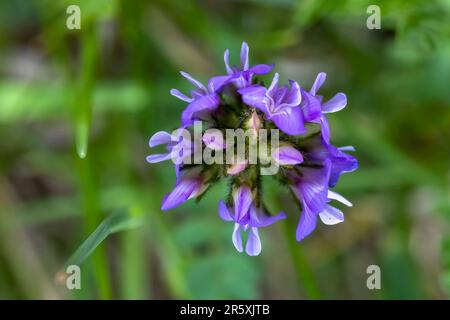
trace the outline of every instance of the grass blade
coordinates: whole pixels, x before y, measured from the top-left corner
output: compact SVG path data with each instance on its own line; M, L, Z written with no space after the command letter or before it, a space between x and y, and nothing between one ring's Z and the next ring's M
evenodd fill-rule
M113 213L100 223L100 224L95 230L81 245L67 261L66 266L71 265L81 265L90 255L110 234L139 227L143 222L140 216L133 216L127 211L120 210Z

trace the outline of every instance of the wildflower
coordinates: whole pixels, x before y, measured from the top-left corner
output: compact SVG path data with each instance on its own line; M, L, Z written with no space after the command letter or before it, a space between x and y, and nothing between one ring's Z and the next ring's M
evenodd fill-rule
M242 232L248 232L248 236L245 249L246 253L251 256L259 255L261 251L261 243L259 235L258 228L268 226L279 220L286 218L286 215L282 212L275 216L267 216L261 208L257 208L253 203L253 199L252 192L248 186L242 186L237 189L233 195L234 205L232 208L226 206L223 201L219 201L219 216L225 221L234 221L234 228L232 236L232 241L237 251L242 252L243 251L242 238Z
M294 147L290 145L283 145L274 150L273 154L272 152L272 157L281 165L295 165L299 164L303 162L303 157L301 153L301 152Z
M149 141L149 145L151 148L155 147L159 145L165 144L167 152L162 154L156 154L147 156L146 160L150 163L154 163L161 162L166 160L171 159L176 163L181 163L183 159L189 157L192 153L193 143L183 135L183 129L178 129L172 135L164 131L160 131L156 133L151 137Z
M278 87L279 74L276 73L269 88L258 85L253 85L237 91L242 95L242 100L248 105L258 109L264 113L268 119L273 121L280 130L290 135L298 135L306 132L302 112L299 105L302 98L299 85L294 81L290 81L291 87L286 86Z
M227 72L231 77L231 82L238 88L244 88L252 83L252 78L254 74L259 75L267 74L273 69L273 65L260 64L250 67L249 66L249 59L248 55L249 53L249 49L247 43L243 42L241 47L240 60L241 64L239 68L235 66L230 67L229 60L229 50L227 49L224 54L224 59L225 65Z
M352 146L340 147L336 147L329 143L327 143L323 137L316 137L311 139L310 138L308 145L303 145L305 153L310 161L320 162L329 159L331 164L331 167L329 183L329 187L334 187L337 183L340 176L344 173L355 171L358 167L358 160L353 156L344 152L345 151L355 152L355 148Z
M294 183L290 187L302 205L302 213L297 228L296 235L297 241L301 241L311 233L315 229L317 222L318 215L324 224L333 225L344 221L344 215L340 210L328 204L332 200L336 200L349 206L353 206L350 202L337 193L330 190L328 186L331 172L331 162L328 158L321 167L305 167L301 169L301 175L293 174Z
M327 144L330 140L330 133L328 121L325 115L327 113L334 113L344 108L348 102L345 94L340 92L335 95L335 96L325 103L322 103L322 96L317 95L317 92L326 80L326 74L322 72L317 75L317 76L309 92L302 89L301 93L303 100L301 107L303 111L304 121L311 122L320 123L322 135Z
M220 99L218 93L221 88L230 80L230 76L219 76L211 78L208 82L208 86L206 87L200 82L192 77L191 75L185 72L181 71L181 75L194 85L197 88L191 92L191 97L188 97L176 89L171 89L170 93L181 100L189 103L187 107L182 114L182 125L185 127L191 125L195 119L204 119L208 117L211 111L215 110L219 105Z
M188 171L185 171L183 175L182 175L177 178L177 182L173 190L163 198L161 210L167 210L172 209L176 207L186 201L190 199L199 195L205 191L208 186L205 178L201 173L199 168L195 168Z
M181 117L181 128L172 134L162 131L153 135L149 142L150 147L165 145L167 152L148 156L147 161L151 163L172 159L175 163L176 183L172 191L163 198L161 210L172 209L192 198L200 196L212 185L222 179L230 180L230 192L223 201L219 201L219 215L222 220L233 222L232 242L238 252L245 252L252 257L261 253L260 228L269 226L287 217L283 211L274 216L267 209L264 199L261 176L269 174L291 193L300 210L294 214L299 217L295 238L300 242L314 231L319 218L325 225L333 225L344 221L344 212L333 206L334 200L351 207L351 202L332 190L342 174L356 170L358 166L357 159L346 151L355 151L353 147L335 147L330 140L330 130L326 114L338 111L345 107L347 102L345 94L339 93L326 102L317 94L326 77L325 73L319 73L309 92L305 90L295 81L290 80L288 85L279 85L279 73L275 74L268 88L255 78L272 71L273 65L261 65L249 66L248 47L244 41L241 48L240 66L230 66L228 49L224 54L227 75L210 78L206 87L187 73L180 72L195 88L188 97L175 89L170 90L171 94L187 103ZM224 137L223 133L231 129L243 133L243 139ZM197 127L193 121L200 121L208 130L200 130L201 136L197 141L195 134ZM194 140L184 138L181 133L193 128ZM201 159L193 165L190 161L199 154L203 155L203 150L209 160ZM214 161L224 159L223 152L233 156L224 161Z
M355 151L354 147L350 146L337 148L331 145L332 144L327 144L327 149L329 153L329 157L331 161L331 170L330 174L329 187L333 187L336 185L341 174L355 171L358 167L358 163L356 158L344 152L345 151Z

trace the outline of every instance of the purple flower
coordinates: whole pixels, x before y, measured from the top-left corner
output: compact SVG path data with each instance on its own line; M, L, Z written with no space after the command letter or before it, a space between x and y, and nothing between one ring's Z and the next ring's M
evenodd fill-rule
M264 113L268 119L273 121L280 130L290 135L296 135L306 133L302 111L299 105L302 99L300 88L297 82L290 80L290 87L286 86L278 87L279 74L276 73L270 86L268 89L259 85L254 85L238 90L238 91L242 96L243 101L248 105L258 109Z
M185 95L176 89L171 89L170 93L174 96L184 101L189 103L188 105L182 114L182 125L185 127L193 124L194 120L208 119L210 112L218 108L220 102L220 98L217 93L230 79L230 76L219 76L211 78L208 82L208 87L206 87L200 82L187 73L180 71L181 75L194 85L196 89L191 91L191 98Z
M219 214L222 219L226 221L234 221L235 224L232 236L232 240L235 247L239 252L243 252L242 236L242 232L250 231L249 232L245 248L246 253L251 256L259 255L261 251L261 243L258 230L259 227L265 227L270 225L281 219L285 219L286 215L282 212L275 216L267 216L262 208L257 208L253 203L252 190L246 186L240 186L233 195L234 207L232 208L227 207L223 201L219 201Z
M205 191L208 186L204 178L201 173L201 168L195 168L181 174L177 179L176 184L173 190L163 198L161 210L167 210L172 209L176 207L186 201L190 199L199 195Z
M273 154L272 152L272 157L281 165L294 165L302 163L304 159L300 151L299 151L295 148L293 146L287 145L283 145L274 150Z
M303 112L303 117L306 122L313 122L321 124L322 135L327 143L330 141L330 132L328 122L325 114L336 112L344 108L348 102L345 94L340 92L336 94L333 98L322 104L322 96L317 95L317 92L326 80L326 74L322 72L318 74L309 92L301 89L302 99L301 108Z
M249 86L252 82L252 78L254 74L260 75L269 73L273 69L273 65L260 64L250 67L249 66L249 58L248 56L249 52L249 48L246 42L243 42L241 47L240 60L241 64L240 67L234 66L230 67L229 60L229 51L227 48L224 53L224 59L225 65L228 75L230 75L232 80L230 81L238 88L243 88Z
M343 173L354 171L358 166L357 159L344 151L354 151L353 147L337 148L330 143L330 130L325 113L340 111L347 103L345 94L339 93L325 103L317 92L326 79L325 73L320 73L309 91L302 89L298 83L291 80L285 86L279 86L279 73L275 74L269 86L262 85L253 80L254 75L268 74L274 66L262 64L249 67L248 45L243 41L241 49L239 66L229 66L229 49L223 53L227 75L212 77L205 86L186 72L180 72L195 87L188 96L175 89L170 90L170 94L188 103L181 116L181 128L171 134L161 131L154 134L149 141L150 147L165 145L166 152L147 156L147 161L153 163L171 159L175 162L176 184L172 191L163 198L161 210L168 210L176 207L189 199L203 194L205 190L222 179L228 178L231 184L227 202L220 201L218 211L222 220L234 222L232 241L238 252L245 252L251 256L259 255L261 251L259 228L268 226L287 217L283 211L274 216L265 208L263 192L265 181L261 176L272 175L280 183L290 189L301 209L296 235L297 240L301 241L315 229L318 217L327 225L337 224L345 220L342 211L332 206L330 202L336 200L351 207L351 202L329 189L335 186ZM320 134L306 134L306 123L315 123L321 126ZM196 120L208 122L197 126ZM195 140L191 140L192 130ZM244 134L243 140L238 132ZM196 165L190 165L193 159Z
M329 187L334 187L337 183L341 174L355 171L358 167L358 162L356 158L342 151L355 151L354 147L350 146L342 147L338 148L330 144L327 145L329 156L331 163L331 170L330 174Z
M352 204L340 195L329 190L328 186L331 170L331 162L328 158L321 166L301 167L301 174L293 174L294 183L291 185L291 189L299 200L302 206L302 213L297 228L296 235L297 241L301 241L311 233L315 229L317 222L317 215L321 218L322 222L329 225L336 224L344 220L344 215L339 209L335 208L328 204L331 200L337 200L349 206Z
M190 156L192 153L193 144L190 139L183 136L183 129L177 129L173 134L163 131L156 132L149 140L149 146L152 148L159 145L165 144L167 152L162 154L156 154L147 156L146 160L150 163L156 163L170 159L172 159L176 164L180 164L185 158Z
M327 143L323 137L319 137L317 141L313 141L311 144L313 145L307 154L308 159L314 161L323 161L329 159L331 163L330 179L329 179L328 187L334 187L337 183L341 174L355 171L358 167L358 163L357 159L353 156L346 153L343 151L355 151L354 147L350 146L342 147L336 147L329 143Z

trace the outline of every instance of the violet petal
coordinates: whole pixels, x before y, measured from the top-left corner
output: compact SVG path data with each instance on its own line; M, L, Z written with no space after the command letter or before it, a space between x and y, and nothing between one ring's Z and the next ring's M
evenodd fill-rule
M324 113L331 113L336 112L341 110L345 107L347 103L347 99L345 94L343 93L337 93L335 96L322 105L322 109Z
M305 133L306 131L304 124L303 116L300 107L294 107L292 108L286 108L277 113L272 115L271 119L277 126L281 130L286 133L290 135L296 135Z
M261 243L258 231L258 229L254 227L252 227L249 232L246 245L246 253L250 256L256 256L260 254L261 250Z
M234 229L232 235L232 241L235 247L238 252L242 252L243 251L242 240L241 232L241 228L240 224L236 223L235 224Z
M342 211L327 204L324 209L324 210L319 213L319 215L323 223L329 225L334 225L344 221L344 215Z

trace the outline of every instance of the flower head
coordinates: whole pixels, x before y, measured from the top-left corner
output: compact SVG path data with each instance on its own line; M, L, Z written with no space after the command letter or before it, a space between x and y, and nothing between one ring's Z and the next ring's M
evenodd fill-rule
M153 163L171 159L175 161L176 179L175 188L163 198L161 210L167 210L177 207L189 199L200 196L213 184L225 178L230 181L230 190L224 201L219 202L219 215L222 220L233 222L232 242L238 252L245 252L251 256L259 255L262 247L259 230L287 217L283 211L275 215L267 209L262 186L264 182L261 176L269 174L290 192L299 208L293 215L298 216L296 238L299 242L312 233L316 227L318 217L325 225L333 225L344 221L344 213L333 205L334 200L351 207L350 202L332 189L338 182L342 174L356 170L358 166L357 158L345 152L354 151L353 147L335 147L330 140L330 128L325 114L338 111L345 107L347 102L345 94L339 93L325 103L318 92L325 80L325 73L319 73L310 90L306 91L295 81L291 80L285 85L279 85L279 73L275 74L268 87L256 77L272 71L273 66L261 64L249 66L248 45L244 42L241 47L240 66L230 66L228 49L224 54L227 75L210 78L207 87L187 73L180 72L195 87L188 97L175 89L170 90L171 94L187 103L181 117L181 128L172 134L162 131L152 135L149 146L166 145L166 153L149 155L146 161ZM201 137L196 137L197 121L208 129L199 131ZM182 133L194 131L194 139L186 138ZM198 162L197 155L208 155ZM230 129L234 135L228 136Z

